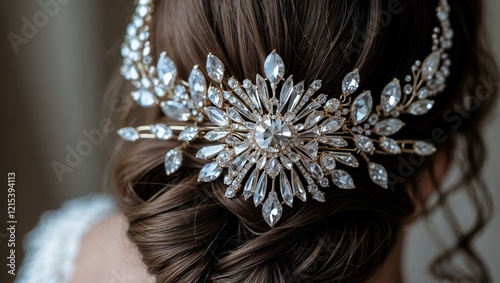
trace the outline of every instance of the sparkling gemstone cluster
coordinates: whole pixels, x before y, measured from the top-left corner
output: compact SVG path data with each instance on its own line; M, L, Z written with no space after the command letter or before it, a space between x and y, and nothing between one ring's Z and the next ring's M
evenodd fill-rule
M292 207L295 199L306 202L309 194L317 201L325 202L325 194L321 189L333 185L341 189L355 189L355 182L349 173L365 164L371 181L381 187L387 189L389 180L387 172L383 165L373 162L371 157L376 154L393 155L412 153L425 156L433 154L436 149L430 142L418 140L404 140L393 138L404 128L403 115L425 115L434 105L432 97L444 90L451 63L446 52L450 47L453 35L448 18L449 6L445 0L441 0L436 12L441 26L434 29L432 51L422 62L417 60L404 80L404 85L397 79L391 80L379 94L379 104L375 106L372 91L358 91L361 78L357 69L349 73L343 79L339 96L319 93L322 83L318 79L307 85L304 81L296 82L291 74L285 80L285 63L276 51L271 52L264 61L264 76L258 74L254 81L230 77L225 81L225 67L221 60L212 53L207 56L205 67L210 83L198 66L194 66L186 83L178 78L175 63L165 52L161 53L156 64L152 62L148 23L153 9L152 0L139 0L133 19L127 29L126 40L122 47L123 62L122 73L136 88L131 95L138 104L144 107L159 106L166 116L178 121L192 121L190 126L157 124L146 126L121 128L118 133L124 140L135 141L144 138L163 140L177 139L182 144L164 154L166 175L174 174L182 165L182 151L195 139L204 139L211 143L197 151L196 158L208 161L199 172L198 181L211 182L221 177L227 186L225 196L231 198L240 193L246 199L251 199L256 207L262 204L262 216L271 227L277 223L283 213L283 204Z

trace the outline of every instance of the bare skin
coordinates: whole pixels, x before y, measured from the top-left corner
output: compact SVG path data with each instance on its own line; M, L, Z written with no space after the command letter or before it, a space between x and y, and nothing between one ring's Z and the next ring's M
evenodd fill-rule
M120 213L116 212L105 219L91 229L83 239L81 252L76 261L76 268L72 282L77 283L91 282L98 283L121 283L130 282L139 283L146 282L150 283L154 282L153 277L149 275L139 253L134 245L126 236L128 225L124 216ZM398 242L386 261L382 266L366 283L403 283L403 278L401 271L403 244L405 235L401 232ZM434 173L438 181L442 180L448 170L451 161L450 154L446 151L440 151L434 158ZM424 199L430 198L435 189L428 172L424 172L419 178L419 189ZM423 207L416 202L416 208L414 213L407 221L408 226L421 216Z

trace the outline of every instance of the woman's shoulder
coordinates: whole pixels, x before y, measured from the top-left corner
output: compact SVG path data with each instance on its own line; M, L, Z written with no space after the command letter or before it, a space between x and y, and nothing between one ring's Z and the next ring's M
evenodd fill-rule
M44 213L38 224L24 239L25 258L15 283L34 282L48 282L55 283L78 282L137 282L138 277L127 280L129 272L124 270L132 270L128 263L138 262L142 263L135 248L126 237L127 226L124 217L118 212L111 197L101 194L96 194L67 201L60 209ZM88 280L92 278L109 278L106 280ZM128 255L120 260L120 255ZM130 260L134 255L136 261ZM111 266L106 271L105 266Z

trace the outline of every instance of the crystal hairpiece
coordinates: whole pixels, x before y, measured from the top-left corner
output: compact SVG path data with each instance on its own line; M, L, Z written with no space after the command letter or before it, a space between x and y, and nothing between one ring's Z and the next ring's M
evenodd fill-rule
M424 156L433 154L436 149L431 143L419 140L397 140L390 138L406 125L399 115L424 115L433 107L432 97L443 91L451 63L446 52L451 46L453 34L448 18L449 6L446 0L440 0L436 12L441 27L434 28L432 36L432 51L422 62L417 59L404 79L404 87L396 77L386 85L380 95L380 104L374 108L371 91L356 93L361 79L357 69L349 73L342 80L340 98L330 98L325 94L315 95L321 87L321 80L315 80L308 86L304 82L294 83L292 75L284 80L285 64L276 51L272 51L264 62L265 77L257 75L254 83L246 78L241 82L232 76L225 81L225 68L221 60L213 54L207 55L206 72L212 81L209 85L199 66L194 66L187 82L178 78L175 64L164 52L160 54L157 64L153 65L152 48L149 38L149 25L154 7L153 0L139 0L131 22L127 27L125 41L122 46L123 65L121 71L123 75L136 89L130 94L141 107L159 106L165 115L177 121L191 121L188 126L158 124L120 129L118 133L124 140L135 141L142 139L177 140L182 143L165 154L165 168L167 176L175 172L182 166L183 152L195 139L203 139L213 143L198 150L196 157L208 161L199 172L198 182L212 182L225 173L222 181L228 186L224 196L231 198L241 191L245 199L252 198L256 207L264 201L262 211L263 217L272 228L282 215L282 203L292 207L295 196L305 203L308 191L316 201L325 202L324 194L318 187L329 187L331 182L341 189L355 189L355 182L349 173L361 166L360 158L366 162L369 176L373 182L383 188L388 188L388 175L384 166L371 161L370 157L375 154L396 155L403 153L413 153ZM210 126L203 124L207 119L211 122Z

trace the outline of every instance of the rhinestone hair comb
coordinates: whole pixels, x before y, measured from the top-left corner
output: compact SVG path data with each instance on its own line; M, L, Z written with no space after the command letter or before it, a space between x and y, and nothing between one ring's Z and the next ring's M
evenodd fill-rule
M308 191L316 201L325 202L324 193L319 188L329 187L331 182L340 189L355 189L355 182L349 173L366 165L370 179L381 188L388 188L388 174L383 165L371 161L370 157L377 154L394 155L413 153L424 156L433 154L436 150L431 143L419 140L398 140L390 138L405 126L402 115L425 115L433 106L432 97L443 91L451 63L446 52L452 45L453 34L448 17L450 8L446 0L440 0L435 12L441 26L433 29L431 53L422 61L415 61L403 84L395 78L386 85L380 94L380 104L374 107L371 91L358 92L360 77L358 70L347 73L341 84L341 94L337 99L325 94L317 94L322 85L319 79L307 85L302 81L295 84L292 74L285 79L285 64L276 51L272 51L264 61L264 76L257 75L254 82L248 79L226 78L225 68L221 60L213 54L208 54L205 67L211 83L206 79L199 66L194 66L187 82L178 78L175 64L164 52L160 54L157 63L153 64L152 48L149 38L149 25L154 7L153 0L139 0L131 22L127 27L125 41L122 46L123 65L120 73L136 88L130 95L139 105L146 108L159 106L165 115L174 120L192 122L188 126L159 124L118 129L118 134L127 141L137 141L141 139L178 140L181 144L165 153L165 171L168 176L182 167L183 151L198 138L213 143L197 151L196 157L208 161L199 172L198 182L211 182L224 175L223 180L227 187L225 196L232 199L240 191L245 199L252 198L256 207L263 203L262 214L268 224L273 227L282 215L282 203L292 207L295 196L305 203Z

